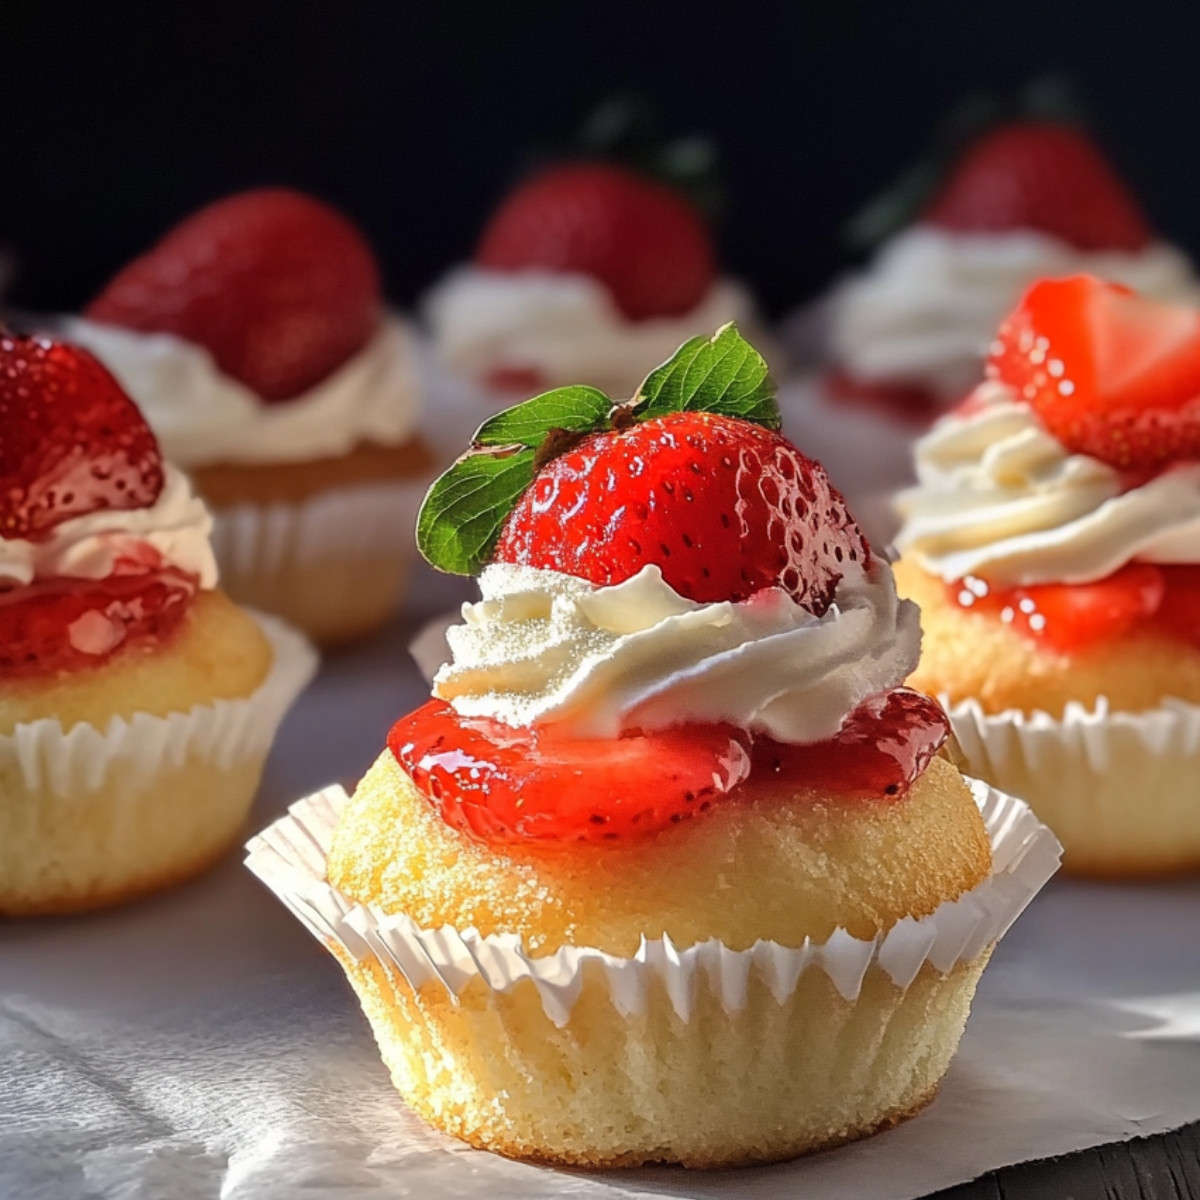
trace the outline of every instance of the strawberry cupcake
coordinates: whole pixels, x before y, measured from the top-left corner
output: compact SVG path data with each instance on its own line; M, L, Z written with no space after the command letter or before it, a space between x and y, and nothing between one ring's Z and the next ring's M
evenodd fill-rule
M618 396L629 396L650 369L668 357L684 339L730 321L754 324L754 303L743 285L719 274L712 234L699 209L676 187L617 162L577 161L544 168L524 181L503 202L482 231L472 262L454 269L427 297L424 306L437 357L449 373L437 409L438 437L448 457L457 452L485 417L522 395L579 381Z
M786 425L826 463L835 481L850 492L880 495L911 480L912 442L978 382L984 355L994 330L1028 285L1040 277L1087 273L1127 284L1146 296L1178 302L1200 302L1200 282L1184 252L1157 238L1134 196L1084 133L1063 123L1025 118L993 126L951 158L948 171L913 212L913 221L886 239L866 268L842 281L818 308L821 368L790 383L782 400Z
M704 1168L785 1158L866 1135L915 1114L933 1095L960 1038L973 992L996 939L1056 864L1056 846L1022 805L965 780L941 753L948 724L933 700L899 685L918 658L917 608L898 599L887 562L875 556L822 469L783 439L764 361L730 327L687 344L622 403L584 386L553 391L486 421L469 453L434 485L421 512L417 540L435 567L480 573L481 602L466 605L430 702L395 723L386 748L350 798L336 788L306 800L251 846L250 863L339 958L358 994L400 1094L431 1123L477 1146L530 1160L600 1168L660 1161Z
M188 472L215 515L214 542L225 586L234 598L283 615L327 645L356 637L386 623L398 604L410 557L394 529L408 524L427 480L428 454L416 432L419 417L413 339L404 322L384 310L376 259L359 231L338 213L314 199L286 190L259 190L221 200L187 218L150 251L123 269L63 333L96 353L142 407L170 461Z
M216 589L217 570L209 543L210 517L183 474L163 461L154 436L127 395L87 351L45 339L0 334L0 779L0 914L58 913L116 903L183 879L201 869L229 846L246 815L279 720L316 665L305 640L277 621L250 616Z
M1083 276L1038 282L1003 324L988 356L988 379L917 444L918 486L900 497L902 558L895 570L902 590L923 607L925 653L912 683L943 698L972 772L1027 799L1064 841L1068 869L1098 875L1154 874L1200 867L1200 806L1195 803L1200 741L1200 313L1144 299L1122 287Z

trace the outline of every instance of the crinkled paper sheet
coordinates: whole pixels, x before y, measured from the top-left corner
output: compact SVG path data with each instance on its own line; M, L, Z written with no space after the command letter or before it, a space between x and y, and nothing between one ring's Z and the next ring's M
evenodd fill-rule
M906 1200L1008 1164L1176 1127L1200 1116L1200 882L1123 887L1053 881L1002 943L984 979L961 1050L936 1102L914 1122L863 1143L792 1164L715 1174L656 1169L597 1176L529 1167L466 1149L426 1129L404 1110L391 1087L360 1012L335 962L243 867L235 852L217 872L189 887L121 911L62 921L9 922L0 931L0 1196L33 1200L336 1200L357 1195L445 1200L643 1196ZM420 681L402 653L414 623L449 607L451 586L426 579L411 625L370 646L333 657L316 688L297 704L273 756L255 821L260 827L296 797L331 779L349 781L367 766L383 742L389 718L420 699Z

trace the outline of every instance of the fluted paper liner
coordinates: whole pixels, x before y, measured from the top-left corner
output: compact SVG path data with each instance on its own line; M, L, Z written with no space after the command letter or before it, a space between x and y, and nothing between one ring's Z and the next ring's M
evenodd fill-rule
M625 1016L643 1010L648 982L660 979L680 1020L688 1021L699 976L706 975L728 1013L744 1008L750 971L757 970L779 1003L785 1002L805 970L823 970L846 1001L856 1000L867 968L875 961L900 988L907 988L926 961L942 973L977 956L999 939L1057 868L1062 847L1024 803L974 779L966 780L981 811L992 843L993 873L981 884L923 918L906 918L873 939L860 939L839 928L826 941L790 948L766 940L738 952L713 939L681 950L667 937L643 941L635 955L626 959L586 947L566 946L547 956L530 957L516 935L482 935L473 929L423 929L405 915L389 915L349 899L325 880L326 859L346 791L334 785L292 805L287 813L247 844L247 865L320 941L337 943L356 961L375 956L403 975L413 989L435 981L453 998L475 977L497 992L507 991L528 978L538 990L546 1016L558 1026L566 1025L589 961L602 965L614 1007Z
M239 576L273 575L290 569L323 565L405 555L412 540L410 533L428 481L422 480L361 484L329 489L298 503L280 502L262 505L245 503L214 507L213 549L223 571Z
M1019 792L1064 841L1067 868L1105 875L1151 873L1200 865L1200 809L1196 781L1200 776L1200 706L1169 698L1153 709L1140 712L1114 711L1102 697L1092 709L1074 701L1066 705L1062 717L1012 710L990 715L973 699L952 704L944 694L940 699L949 716L963 756L964 768L1000 787Z
M30 793L47 789L58 796L85 795L104 787L111 768L118 761L149 780L164 770L200 759L224 770L256 756L265 756L287 709L316 672L317 654L305 637L283 622L264 614L252 613L270 644L273 663L265 680L251 695L236 699L221 699L162 717L139 712L130 718L113 717L104 729L83 722L65 730L58 719L47 718L16 726L12 734L0 735L0 777L15 772Z

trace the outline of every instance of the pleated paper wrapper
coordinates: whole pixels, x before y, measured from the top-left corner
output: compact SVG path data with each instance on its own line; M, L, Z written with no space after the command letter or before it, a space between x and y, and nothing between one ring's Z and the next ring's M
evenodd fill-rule
M336 785L300 801L247 845L247 865L320 941L338 943L356 961L377 957L400 973L415 990L433 981L454 998L477 977L494 991L505 992L527 979L535 985L548 1019L562 1027L582 986L585 965L597 962L604 971L613 1005L624 1015L643 1011L648 986L656 977L664 985L677 1015L686 1022L701 975L717 990L727 1013L744 1007L751 970L759 972L780 1004L787 999L806 970L824 971L844 998L853 1002L869 967L876 962L900 988L907 988L926 961L942 973L975 958L999 939L1058 867L1061 847L1025 804L975 779L967 781L981 811L992 843L993 873L981 884L922 919L905 918L874 939L860 939L839 928L825 941L792 948L762 940L748 950L734 951L714 939L681 950L667 937L643 941L635 956L622 958L587 947L566 946L551 954L531 958L515 935L482 935L474 929L423 929L405 915L389 915L349 899L325 880L326 859L346 792Z

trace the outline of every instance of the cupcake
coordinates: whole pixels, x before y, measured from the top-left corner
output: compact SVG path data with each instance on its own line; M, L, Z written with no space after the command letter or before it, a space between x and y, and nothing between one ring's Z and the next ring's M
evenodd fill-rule
M117 275L78 319L64 323L64 335L94 351L142 407L169 460L189 473L214 514L214 543L225 587L235 599L282 615L327 645L351 639L385 624L397 607L411 556L395 529L408 525L427 480L428 453L416 432L419 414L412 335L403 321L384 310L375 258L359 231L337 212L309 197L282 189L237 194L195 213Z
M1144 299L1119 286L1082 276L1037 282L1001 327L988 357L988 379L916 445L918 485L900 497L898 584L922 606L926 641L913 684L943 697L971 772L1027 799L1064 842L1068 870L1101 876L1152 874L1200 867L1200 808L1194 799L1200 763L1200 419L1200 313Z
M763 360L729 328L687 344L622 404L584 387L548 393L485 422L471 450L429 492L417 530L423 552L442 570L480 572L481 602L466 605L430 701L398 722L352 798L336 788L304 801L251 845L250 864L342 962L402 1097L433 1125L483 1149L554 1164L607 1167L662 1161L704 1167L777 1160L863 1136L911 1116L932 1098L960 1038L973 992L995 940L1055 865L1054 845L1020 803L967 782L941 753L948 726L937 704L899 684L917 659L920 634L915 606L898 600L887 563L874 554L822 470L783 439Z
M712 149L695 138L656 147L656 129L641 127L645 114L603 111L593 123L617 133L607 138L584 138L575 156L536 170L506 196L484 227L470 263L456 267L434 287L423 304L437 358L445 373L437 406L437 429L429 429L449 457L458 452L485 417L538 390L582 382L624 398L685 340L731 320L750 327L756 320L754 300L742 284L721 274L706 209L711 210L715 184L706 174L680 176L677 164L696 157L708 171Z
M211 518L178 468L164 464L154 436L127 395L88 352L48 340L0 334L0 779L0 914L58 913L113 904L176 882L206 867L234 841L254 797L265 756L285 710L315 669L315 657L303 638L276 621L250 616L216 589L217 572L208 539Z
M998 123L952 156L945 176L925 193L910 222L885 239L865 268L843 280L820 305L821 366L789 384L782 401L786 425L826 463L835 481L852 495L881 494L911 482L912 442L939 416L961 400L980 378L982 360L995 328L1036 278L1085 273L1124 283L1149 296L1172 301L1200 302L1200 283L1185 253L1157 238L1134 196L1084 132L1053 120L1027 118Z

